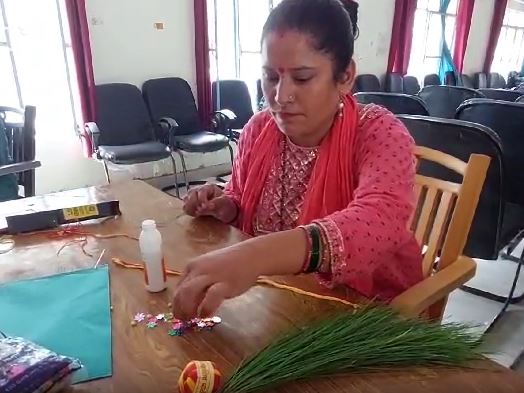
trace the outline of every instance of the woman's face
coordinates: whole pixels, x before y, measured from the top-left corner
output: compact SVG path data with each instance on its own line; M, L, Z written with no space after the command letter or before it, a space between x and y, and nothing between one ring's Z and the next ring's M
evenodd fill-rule
M329 130L334 118L338 111L341 96L348 94L351 90L355 72L355 67L353 61L338 81L334 77L334 64L330 55L316 50L313 46L309 35L291 30L279 33L269 33L262 42L262 53L263 71L262 86L264 94L277 125L294 143L305 146L317 146Z

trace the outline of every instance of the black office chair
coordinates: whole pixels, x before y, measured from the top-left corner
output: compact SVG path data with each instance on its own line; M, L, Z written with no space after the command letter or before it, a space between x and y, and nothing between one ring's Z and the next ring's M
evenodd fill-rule
M477 89L482 93L486 98L505 101L514 102L522 96L524 92L520 92L513 90L502 89L490 88Z
M487 88L488 86L488 79L487 74L482 72L479 72L474 74L474 81L473 79L474 84L474 88L478 89L483 88Z
M488 74L488 80L487 80L489 89L490 88L506 88L507 84L505 78L500 74L495 72Z
M436 117L453 119L457 109L463 101L473 98L482 97L484 96L482 94L475 90L462 87L452 86L426 86L420 91L418 95L425 103L430 115Z
M444 84L448 86L457 86L457 79L454 72L452 71L447 71L445 74L445 82Z
M229 125L230 134L227 136L234 141L237 141L243 128L253 115L253 109L250 94L247 85L242 80L221 80L212 83L212 91L213 107L215 111L219 111L225 109L231 110L235 114L236 118Z
M354 88L355 92L378 92L382 91L381 85L379 80L377 76L372 74L364 74L356 76Z
M517 245L521 242L524 237L524 186L524 156L522 152L524 148L524 106L516 103L486 99L478 99L465 102L457 111L457 118L473 121L490 127L499 137L502 144L506 174L505 190L506 196L506 210L503 225L501 239L505 245L511 239L511 245L501 253L502 263L520 262L512 253ZM496 300L516 302L524 299L524 290L518 283L516 292L511 294L511 298L508 299L508 290L505 286L498 288L495 297L492 290L488 291L476 287L471 290ZM505 282L504 277L500 277L501 282Z
M401 74L397 73L388 73L385 77L385 91L391 93L404 93L404 82L403 77Z
M457 119L475 122L491 128L500 138L504 152L504 158L506 163L508 180L508 201L524 206L524 156L523 152L524 148L524 106L516 103L487 99L475 99L464 102L458 109L456 115ZM524 221L522 224L524 228Z
M474 82L470 76L466 74L461 74L458 82L457 85L460 86L468 88L475 88Z
M464 102L458 109L456 115L458 119L472 121L490 127L500 138L504 154L504 160L506 168L507 182L506 199L508 203L506 216L504 222L502 237L502 242L508 243L524 226L524 156L522 152L524 148L524 106L520 104L488 99L475 99Z
M2 106L0 109L0 126L5 135L4 145L7 161L2 163L0 167L0 176L14 176L15 189L12 198L35 196L35 169L41 166L40 161L35 160L36 151L35 136L35 130L36 108L33 106L26 106L24 111L16 108ZM18 193L20 187L16 187L16 185L23 187L23 193Z
M504 209L503 180L504 172L502 150L498 136L489 128L478 124L455 120L416 116L410 116L400 115L400 120L404 123L418 145L427 147L447 153L464 161L468 160L471 154L476 153L488 155L491 159L486 178L464 252L467 256L488 259L495 258L502 245L500 241L500 233ZM431 163L423 162L419 168L419 172L425 175L455 182L460 182L461 180L456 173Z
M404 76L403 80L404 92L406 94L412 95L416 95L420 90L420 86L418 81L416 77L412 76Z
M362 104L374 103L383 106L395 114L404 114L423 115L428 116L428 111L423 101L419 97L405 94L393 93L380 93L382 92L371 93L361 92L354 95L357 101Z
M101 160L104 166L107 181L111 182L108 167L108 162L115 164L128 165L156 161L170 157L176 181L176 164L168 145L159 141L159 137L155 135L155 131L139 89L134 85L122 83L96 85L96 120L85 124L83 137L90 141L92 151L91 155Z
M263 109L265 104L264 99L261 79L257 79L256 84L256 94L257 110L260 111Z
M182 78L171 77L167 78L152 79L145 82L142 88L144 98L153 121L159 123L164 132L170 135L170 147L181 157L185 186L189 189L189 184L187 176L187 169L183 152L194 153L202 153L213 152L229 148L231 163L233 163L233 151L227 136L224 134L236 117L229 111L220 111L213 120L215 128L224 133L210 132L201 124L193 94L188 83ZM230 121L225 127L220 126L220 121Z
M429 86L437 86L441 84L440 79L440 77L436 74L429 74L424 77L424 83L423 81L424 87Z

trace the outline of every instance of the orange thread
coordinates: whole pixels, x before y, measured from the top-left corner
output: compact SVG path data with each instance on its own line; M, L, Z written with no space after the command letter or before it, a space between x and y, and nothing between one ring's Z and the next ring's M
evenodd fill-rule
M337 302L347 305L356 309L359 305L338 297L323 295L303 290L299 288L276 282L272 280L265 278L260 278L256 281L258 285L265 285L279 289L286 290L298 294L322 300ZM119 258L112 258L112 262L119 266L126 268L140 270L144 269L144 265L137 263L133 263L125 261ZM167 275L177 276L181 276L183 274L177 270L166 269Z

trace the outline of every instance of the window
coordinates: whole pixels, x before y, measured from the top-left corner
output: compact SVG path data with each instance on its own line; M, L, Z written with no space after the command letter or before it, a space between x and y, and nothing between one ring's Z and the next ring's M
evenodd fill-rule
M442 47L442 26L440 8L440 0L418 0L414 23L412 46L410 57L410 62L408 68L408 74L416 76L421 82L425 75L438 73ZM458 0L451 0L447 10L445 22L445 33L446 41L451 51L454 45L454 38Z
M13 54L11 48L11 43L6 14L2 2L0 2L0 74L0 101L2 106L21 107L22 105L22 101L20 87L16 78L16 67Z
M249 88L254 108L256 105L256 82L261 76L260 41L263 26L271 9L277 5L282 0L207 0L209 39L210 50L211 80L240 79L244 81Z
M521 71L524 61L524 2L509 1L504 18L491 69L492 72L497 72L506 77L512 71Z
M65 0L0 0L0 76L0 105L19 107L26 105L33 105L37 107L37 138L44 138L48 142L52 139L60 140L64 135L62 131L68 133L74 130L75 124L82 121L78 110L79 96L71 45L71 41L65 5Z

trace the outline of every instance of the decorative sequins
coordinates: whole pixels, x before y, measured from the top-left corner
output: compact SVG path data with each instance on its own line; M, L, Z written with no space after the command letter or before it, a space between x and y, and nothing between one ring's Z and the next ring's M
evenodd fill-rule
M168 335L173 336L181 336L189 332L193 331L212 330L216 325L221 323L222 321L220 317L216 316L209 318L195 318L188 321L183 321L176 319L172 313L162 313L156 315L141 313L136 313L131 322L131 326L137 326L141 323L145 323L145 325L149 330L163 325L168 327Z

